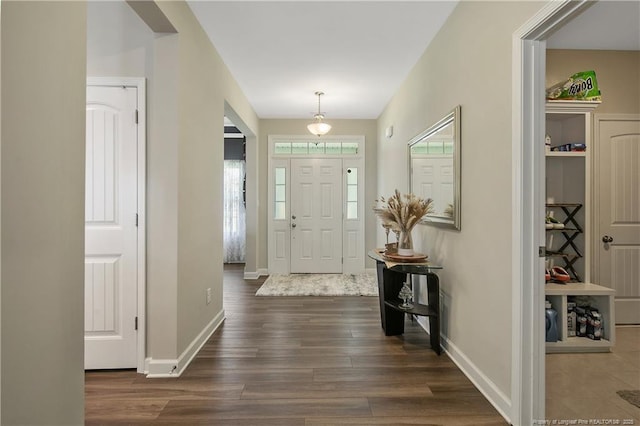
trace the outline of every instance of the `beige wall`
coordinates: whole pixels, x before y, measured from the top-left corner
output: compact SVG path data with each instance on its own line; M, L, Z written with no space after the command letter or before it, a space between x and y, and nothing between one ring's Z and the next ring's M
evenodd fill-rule
M198 335L222 310L222 214L223 160L224 110L226 101L253 132L258 134L258 119L247 100L185 2L156 2L178 33L177 54L173 59L178 61L177 100L177 125L178 129L177 164L177 339L176 356L180 355ZM213 291L213 302L209 305L205 304L206 289L210 286Z
M157 358L177 358L222 310L222 258L221 217L223 122L225 102L233 108L251 130L258 134L258 118L184 2L159 2L158 8L178 31L178 35L154 34L153 42L128 50L134 37L111 40L109 47L119 46L119 50L98 52L87 62L87 7L85 2L2 2L2 167L2 326L2 422L8 424L82 424L84 395L83 354L84 163L85 85L88 67L92 75L148 76L148 210L149 222L147 242L154 247L148 252L148 355ZM213 304L205 305L205 288L213 287Z
M84 409L83 337L84 221L84 169L86 42L86 6L84 2L20 2L2 1L2 178L2 310L2 380L1 384L2 424L57 425L83 425Z
M267 232L268 204L268 135L304 135L308 134L306 127L312 120L311 116L309 120L297 119L265 119L260 121L258 178L259 186L259 205L261 206L258 227L259 250L258 261L259 268L268 268ZM365 210L366 214L365 227L365 247L369 249L375 247L376 220L374 216L368 213L369 206L373 206L374 201L377 197L377 177L376 173L378 137L376 131L376 120L327 120L332 126L331 135L365 135ZM365 264L365 268L375 268L375 264L368 257ZM403 163L403 168L407 167Z
M460 232L419 225L413 238L416 245L444 268L439 274L442 286L443 304L442 330L453 353L466 359L502 401L496 402L504 408L511 404L511 347L512 289L510 260L512 256L512 174L511 163L512 119L512 34L542 7L542 3L528 2L460 2L378 120L378 188L381 195L388 195L397 187L406 191L408 187L406 173L397 173L398 168L405 167L408 140L440 118L457 105L461 105L462 220ZM390 141L383 138L384 128L394 125L394 135ZM378 231L378 243L383 241L382 231Z
M577 72L589 70L595 70L599 87L602 94L602 104L596 109L594 113L640 113L640 52L636 51L570 50L548 49L547 53L546 68L546 87L565 80Z

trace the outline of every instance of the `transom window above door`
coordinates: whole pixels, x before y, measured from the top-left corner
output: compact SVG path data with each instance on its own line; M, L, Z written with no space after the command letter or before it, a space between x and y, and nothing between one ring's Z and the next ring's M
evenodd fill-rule
M343 141L319 142L316 140L297 140L293 141L289 140L287 141L275 141L273 155L280 155L338 155L342 156L347 155L358 155L359 151L359 142Z

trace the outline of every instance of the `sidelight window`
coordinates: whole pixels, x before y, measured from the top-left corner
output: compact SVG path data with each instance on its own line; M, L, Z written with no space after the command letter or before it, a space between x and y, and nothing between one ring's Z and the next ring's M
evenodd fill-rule
M286 215L286 168L282 167L275 167L275 185L274 208L275 206L274 215L274 219L285 219Z

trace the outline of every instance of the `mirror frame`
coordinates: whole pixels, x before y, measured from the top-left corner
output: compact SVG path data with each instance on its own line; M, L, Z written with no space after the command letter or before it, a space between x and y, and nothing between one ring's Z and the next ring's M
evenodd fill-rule
M454 174L453 215L452 217L437 215L425 215L419 223L432 225L459 230L461 229L461 128L461 107L459 104L445 116L422 132L411 139L408 143L408 173L409 191L413 193L413 171L411 153L412 146L427 139L438 132L447 125L453 123L454 137L453 169Z

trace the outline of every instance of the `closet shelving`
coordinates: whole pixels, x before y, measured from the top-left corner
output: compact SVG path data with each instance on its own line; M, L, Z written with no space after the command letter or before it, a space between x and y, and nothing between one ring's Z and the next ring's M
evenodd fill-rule
M564 267L575 281L581 281L580 275L574 267L575 263L583 257L583 250L577 246L576 238L584 232L576 218L576 214L582 209L583 205L579 203L546 203L547 209L552 209L562 212L565 218L561 221L565 227L561 229L547 229L546 232L560 235L564 238L562 242L554 249L547 249L547 257L561 259L564 263Z
M546 213L565 225L563 229L547 229L547 256L548 266L557 265L566 268L572 278L571 282L565 284L549 283L545 284L545 295L557 312L559 336L558 342L546 342L546 352L609 352L615 341L614 290L609 288L590 283L590 232L591 228L590 195L590 153L593 148L591 132L593 111L601 102L569 101L548 101L546 107L546 132L550 137L552 146L578 143L586 145L586 151L546 151ZM603 339L596 340L568 335L568 303L575 298L589 298L590 305L598 309L603 319Z

